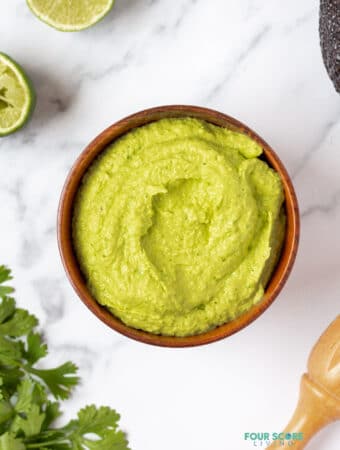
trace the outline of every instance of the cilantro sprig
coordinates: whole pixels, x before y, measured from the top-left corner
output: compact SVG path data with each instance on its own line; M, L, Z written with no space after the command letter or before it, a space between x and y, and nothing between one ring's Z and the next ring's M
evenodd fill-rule
M78 382L77 367L71 362L67 362L58 367L50 369L42 369L36 364L47 355L48 349L41 335L37 330L38 320L26 310L18 308L12 295L15 290L5 284L12 279L10 270L4 266L0 266L0 450L27 450L31 449L50 450L129 450L125 434L118 427L120 416L116 411L108 407L88 406L79 411L77 418L60 428L55 428L54 423L61 414L59 400L67 399Z

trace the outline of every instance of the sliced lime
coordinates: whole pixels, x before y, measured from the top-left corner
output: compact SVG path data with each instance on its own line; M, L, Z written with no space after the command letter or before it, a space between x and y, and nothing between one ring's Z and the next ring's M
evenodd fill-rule
M31 83L22 68L6 54L0 52L0 136L4 136L13 133L22 127L28 120L34 108L35 102L35 94Z
M61 31L79 31L87 28L93 25L102 19L112 8L115 0L27 0L28 5L35 15L41 20L53 27Z

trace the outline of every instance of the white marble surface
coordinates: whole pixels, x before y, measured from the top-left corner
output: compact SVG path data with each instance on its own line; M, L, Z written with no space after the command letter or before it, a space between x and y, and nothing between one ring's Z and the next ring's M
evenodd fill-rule
M37 88L38 102L34 118L23 131L0 141L0 261L14 268L18 302L37 314L46 333L54 362L74 359L79 365L84 382L64 408L68 418L82 405L92 402L113 405L122 415L122 426L128 432L132 450L240 450L254 447L242 439L245 431L280 431L295 406L300 376L304 370L308 353L320 333L339 312L340 294L340 151L340 102L322 64L318 41L318 0L119 0L112 13L94 28L77 34L61 34L35 19L22 0L2 0L0 19L0 49L18 60L30 74ZM302 232L299 254L292 276L278 300L256 323L229 339L201 348L178 350L155 348L133 342L109 330L89 313L73 292L64 274L57 249L55 223L59 195L68 170L82 149L95 135L117 119L146 107L170 103L198 104L218 109L240 119L258 131L277 151L293 177L302 212ZM308 448L312 450L339 450L340 424L335 424L319 435Z

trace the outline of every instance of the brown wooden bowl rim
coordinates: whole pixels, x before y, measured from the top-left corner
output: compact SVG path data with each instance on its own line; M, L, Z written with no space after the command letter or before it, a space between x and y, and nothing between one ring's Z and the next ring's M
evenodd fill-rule
M113 124L97 136L83 151L77 159L70 171L63 188L59 204L57 226L58 244L61 257L65 270L71 284L81 300L99 319L111 328L132 339L149 344L167 347L188 347L206 344L228 337L244 328L258 318L273 302L282 289L292 269L296 257L299 239L300 228L299 211L296 195L290 178L284 166L274 151L263 139L247 126L234 118L214 110L202 107L185 105L170 105L151 108L133 114ZM157 335L129 327L123 323L95 300L90 293L81 272L73 250L71 226L74 199L83 176L94 160L106 147L120 136L132 129L160 119L171 117L192 117L202 119L211 123L241 132L249 136L262 146L266 160L280 175L284 186L287 223L285 243L277 266L266 288L263 299L244 314L232 321L201 334L187 337L177 337Z

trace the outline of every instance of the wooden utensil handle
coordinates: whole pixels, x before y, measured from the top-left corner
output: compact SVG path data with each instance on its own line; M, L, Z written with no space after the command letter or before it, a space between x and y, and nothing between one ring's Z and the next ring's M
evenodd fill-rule
M281 441L275 441L266 450L283 449L301 450L304 449L313 436L323 428L332 422L340 419L340 406L339 402L333 395L317 384L306 374L302 378L300 392L300 396L298 404L294 414L290 422L283 433L303 433L303 440L299 440L291 441L287 440Z

